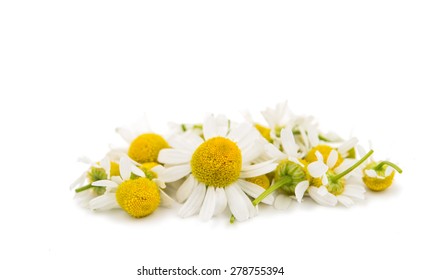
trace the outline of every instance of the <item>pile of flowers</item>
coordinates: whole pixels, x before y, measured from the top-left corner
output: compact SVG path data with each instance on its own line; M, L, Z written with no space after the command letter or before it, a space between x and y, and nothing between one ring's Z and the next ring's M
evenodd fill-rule
M289 109L286 102L262 111L266 124L255 123L249 114L245 114L245 121L237 123L223 116L208 115L201 123L171 125L172 134L166 137L151 131L134 132L124 128L116 128L117 132L127 141L128 146L120 149L111 149L100 161L81 160L90 166L71 186L76 198L89 208L96 211L120 208L136 219L150 215L160 206L178 209L178 215L184 218L198 214L205 221L224 213L230 217L230 221L244 221L257 215L260 202L280 210L288 208L292 202L302 203L304 197L308 197L319 205L332 207L340 204L348 208L359 200L363 200L366 190L383 191L391 186L396 172L403 172L397 165L389 161L379 161L372 158L373 150L365 151L355 137L344 140L332 133L323 134L312 117L295 115Z

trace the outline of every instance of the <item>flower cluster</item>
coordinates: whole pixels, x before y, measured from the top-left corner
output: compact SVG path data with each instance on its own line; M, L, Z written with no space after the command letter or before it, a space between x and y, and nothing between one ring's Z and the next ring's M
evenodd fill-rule
M372 158L373 150L365 152L355 137L345 140L331 133L327 134L322 133L312 117L293 115L285 102L274 108L267 108L262 114L267 124L255 123L249 114L245 114L245 121L238 123L223 116L208 115L202 123L171 125L172 134L166 137L147 130L134 132L124 128L117 128L117 132L127 141L128 146L121 149L113 149L100 161L82 160L90 166L70 187L76 192L76 197L92 210L107 210L119 207L133 217L138 218L151 214L160 206L178 208L178 213L182 218L198 214L205 221L224 212L230 214L232 220L244 221L257 215L259 203L270 205L277 209L286 209L294 201L301 203L305 195L322 206L335 206L339 204L350 207L358 200L362 200L367 189L374 191L383 191L392 185L395 172L403 172L397 165L389 161L376 161Z

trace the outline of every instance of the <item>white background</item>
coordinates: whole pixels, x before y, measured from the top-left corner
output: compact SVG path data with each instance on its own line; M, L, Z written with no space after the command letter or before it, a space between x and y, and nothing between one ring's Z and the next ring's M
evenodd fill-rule
M285 276L255 277L261 279L415 279L420 277L419 263L421 247L420 212L420 104L414 97L420 94L421 60L421 8L416 1L284 1L1 1L0 6L0 85L1 159L0 204L1 222L0 255L2 260L0 279L148 279L135 274L141 266L220 268L229 270L230 266L284 266ZM295 113L316 116L323 131L334 130L344 137L357 136L366 147L371 139L377 159L389 158L400 164L404 171L388 191L378 194L368 193L365 201L349 209L319 207L307 199L303 205L295 205L283 213L265 207L256 218L247 222L230 225L226 216L204 223L197 218L180 219L174 210L160 209L151 216L140 220L131 219L122 212L93 213L76 206L67 187L85 167L75 161L82 154L99 160L111 144L123 143L114 133L114 127L132 124L146 113L155 132L166 134L168 121L199 122L206 112L223 113L236 120L241 120L240 111L249 109L258 120L260 111L286 99ZM149 279L176 279L162 276ZM198 279L223 279L219 277L204 277Z

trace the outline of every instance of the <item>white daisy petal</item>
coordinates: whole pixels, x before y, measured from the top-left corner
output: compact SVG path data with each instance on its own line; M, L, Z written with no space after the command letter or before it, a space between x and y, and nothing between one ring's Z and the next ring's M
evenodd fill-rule
M366 171L365 169L365 174L369 177L375 178L377 177L377 173L372 169L367 169Z
M236 184L233 184L225 188L225 192L227 199L228 205L232 214L234 215L235 219L239 221L243 221L248 219L250 214L249 211L247 204L246 204L241 195L242 192Z
M123 180L129 180L131 176L131 162L127 156L123 156L120 160L119 169L120 171L120 175Z
M256 141L255 144L256 145L252 145L245 149L243 148L239 148L241 149L243 164L245 164L249 163L254 160L262 154L263 150L263 146L261 145Z
M110 180L99 180L94 182L93 181L92 186L95 186L111 188L117 188L118 186L118 184Z
M109 177L111 167L111 163L109 157L107 156L100 161L100 165L105 171L108 177Z
M266 145L265 143L264 149L265 153L269 155L272 159L273 158L277 160L281 160L287 158L287 155L283 153L272 144L271 143L267 143Z
M203 135L205 140L218 136L217 133L217 126L216 121L214 116L210 116L206 118L203 124Z
M199 183L194 189L191 194L187 200L180 209L178 213L183 218L191 216L197 213L202 205L206 192L206 187L203 183Z
M338 147L338 151L341 155L345 155L348 151L356 146L358 142L358 139L354 137L345 142L340 146Z
M329 168L333 168L335 165L338 159L338 153L334 148L329 154L327 161L327 165Z
M110 180L118 184L121 184L123 181L121 177L119 176L112 176Z
M160 200L161 198L160 206L168 208L172 207L175 203L173 199L161 189L160 190Z
M349 188L349 185L347 185L343 193L341 194L352 198L354 198L362 200L364 199L364 196L365 190L363 191L353 188Z
M193 153L197 146L204 142L202 138L201 138L197 135L193 133L187 133L183 136L178 136L170 137L168 140L169 145L173 148L175 149Z
M120 207L117 202L115 193L106 193L102 195L95 198L90 201L88 205L91 210L108 210L116 208L120 208Z
M138 168L137 166L131 165L131 172L138 176L142 177L146 177L144 171Z
M116 132L128 143L130 144L136 137L131 131L125 128L121 127L117 128L116 127Z
M273 171L276 168L277 164L273 160L269 160L269 161L247 166L242 169L240 173L240 178L247 178L254 177L269 173Z
M165 182L162 181L158 179L154 179L151 181L155 182L160 189L165 189L166 187L166 186Z
M322 177L322 183L323 185L327 185L328 183L328 179L326 174L325 173Z
M337 203L337 197L332 194L328 192L323 195L322 196L319 192L319 188L311 186L308 190L308 192L311 198L316 202L321 205L328 206L335 206Z
M386 178L387 177L391 175L394 170L391 166L387 166L385 173Z
M250 182L243 180L239 179L237 182L238 184L244 192L253 198L256 198L266 190L260 186ZM274 197L273 195L269 195L264 199L261 201L266 204L272 205L274 201Z
M292 199L288 196L281 194L277 195L276 197L273 205L275 209L281 210L285 210L288 209L292 201Z
M192 154L191 152L177 149L162 149L159 153L158 157L158 161L162 163L169 164L183 164L188 162L191 160Z
M315 155L318 161L322 161L323 162L324 161L324 157L323 156L320 152L321 151L317 151L316 150Z
M81 157L79 157L78 160L78 162L81 162L86 164L93 165L96 163L94 162L89 158L85 156Z
M176 196L177 201L181 203L182 203L189 197L192 192L194 188L198 183L193 176L194 175L190 175L183 183L179 188L177 191Z
M309 125L307 128L308 137L311 145L313 147L317 146L319 143L319 137L317 128L313 125Z
M349 207L353 205L354 205L354 204L353 200L346 196L342 195L338 195L337 198L338 201L342 204L347 207Z
M206 193L202 206L199 213L199 217L204 221L207 221L211 219L214 214L216 203L216 199L215 188L213 187L208 187Z
M248 137L250 133L253 128L251 124L247 123L242 123L234 128L229 132L228 137L233 140L233 141L238 143L242 141L244 139L248 138Z
M312 163L308 164L307 168L311 176L315 178L319 178L323 176L327 171L328 170L328 166L321 161L316 161L314 162L310 162Z
M298 146L295 142L294 136L292 130L289 128L283 128L281 131L281 138L282 146L284 149L284 150L289 156L298 157L298 151L299 147Z
M295 195L297 199L297 201L301 203L303 197L305 193L309 186L309 182L306 180L297 184L295 188Z
M184 164L186 165L182 165L170 167L165 169L165 171L160 174L160 179L165 182L173 182L187 175L191 172L191 168L190 164Z
M226 191L222 188L216 188L215 191L216 199L216 203L215 208L214 215L217 215L223 212L226 208L227 204L227 200L225 192Z
M87 172L83 172L70 186L69 188L72 190L73 189L82 185L85 181L87 176Z

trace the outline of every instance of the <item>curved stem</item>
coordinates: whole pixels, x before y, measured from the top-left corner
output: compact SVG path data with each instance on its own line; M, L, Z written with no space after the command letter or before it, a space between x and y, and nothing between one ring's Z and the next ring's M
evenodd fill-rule
M393 163L389 161L383 161L378 164L378 165L373 168L375 170L381 170L381 168L385 165L387 165L391 167L397 171L397 172L402 173L402 169L400 167Z
M81 192L89 189L93 187L95 187L90 184L87 185L79 188L78 187L75 191L76 193L80 193Z
M341 178L345 176L351 172L360 165L371 156L374 152L373 150L370 150L368 153L353 165L344 171L337 175L332 177L331 179L332 181L336 181Z
M270 194L274 192L277 189L284 185L291 183L292 181L291 177L287 176L281 178L280 179L262 193L252 202L253 206L255 206L257 205L265 198Z

